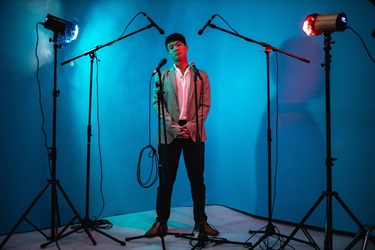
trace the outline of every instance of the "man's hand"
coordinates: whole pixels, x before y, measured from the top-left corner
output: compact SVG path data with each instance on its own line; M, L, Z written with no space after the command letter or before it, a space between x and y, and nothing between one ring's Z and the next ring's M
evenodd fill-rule
M177 138L180 138L185 139L189 138L190 135L188 129L187 130L186 126L182 126L180 129L180 131L178 133Z

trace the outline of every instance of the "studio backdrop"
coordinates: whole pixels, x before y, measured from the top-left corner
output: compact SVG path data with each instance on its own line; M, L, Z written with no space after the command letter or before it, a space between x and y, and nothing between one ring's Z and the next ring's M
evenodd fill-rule
M345 12L349 25L361 36L371 55L375 56L375 39L371 35L375 27L375 6L368 0L303 1L292 0L214 1L119 1L4 0L0 4L1 31L0 112L0 211L1 221L0 234L7 234L25 210L51 177L49 155L53 132L54 44L50 40L54 33L37 23L44 22L47 13L68 20L78 19L79 33L76 41L57 49L56 176L79 213L84 216L86 195L88 122L91 113L90 198L90 217L99 216L103 217L155 209L157 184L144 189L137 180L137 166L141 150L150 143L156 148L157 116L150 109L150 92L154 84L150 76L161 59L168 58L165 68L171 66L164 43L166 36L175 32L185 34L189 48L189 61L208 73L211 83L212 107L206 123L207 132L205 177L207 189L207 204L219 204L259 216L268 217L268 175L272 175L273 218L291 222L299 222L327 187L326 144L326 92L324 60L324 36L306 36L301 27L306 17L313 13L327 14ZM331 56L331 106L332 156L336 159L332 171L332 187L364 225L375 224L375 180L375 66L359 37L350 29L332 33ZM267 62L265 47L209 26L199 36L198 32L215 13L211 24L307 59L309 64L273 50L270 53L270 86L271 172L268 171ZM65 65L61 63L149 25L149 20L139 12L145 13L166 32L162 35L153 26L96 51L92 75L92 109L89 113L90 75L90 56L83 56ZM182 160L173 195L172 206L192 206L190 188ZM51 199L48 191L40 199L27 216L41 228L49 228ZM336 201L333 205L334 229L356 233L357 226ZM324 227L326 203L322 203L308 220L307 225ZM142 160L140 175L144 182L151 173L152 162L146 156ZM71 210L61 197L59 205L62 222L66 224L71 217ZM23 222L17 231L28 231L34 228Z

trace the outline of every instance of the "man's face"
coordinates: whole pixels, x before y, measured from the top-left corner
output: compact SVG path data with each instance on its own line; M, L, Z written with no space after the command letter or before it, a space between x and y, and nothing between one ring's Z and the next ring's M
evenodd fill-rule
M183 60L184 59L186 59L187 55L188 46L183 43L179 41L174 41L170 43L169 42L167 46L168 50L168 54L171 59L175 62L179 62Z

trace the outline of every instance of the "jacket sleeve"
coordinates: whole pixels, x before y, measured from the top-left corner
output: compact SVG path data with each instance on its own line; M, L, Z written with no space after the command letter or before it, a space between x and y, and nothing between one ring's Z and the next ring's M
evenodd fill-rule
M196 97L192 98L192 102L190 105L190 109L193 112L189 112L190 116L186 125L186 126L189 131L190 136L195 142L198 134L202 142L206 140L206 133L204 123L209 113L211 105L210 80L207 73L201 70L200 69L200 73L202 77L202 82L198 77L197 84L198 109L197 111L198 113L195 112L195 98ZM197 131L196 117L198 117L198 127L199 131Z
M160 122L160 126L158 125L158 129L160 133L158 131L157 140L158 142L165 143L165 138L168 144L176 138L180 128L178 124L178 117L173 117L173 114L178 114L178 110L172 110L171 109L178 109L178 102L172 87L170 85L170 77L173 77L170 70L166 70L161 73L161 82L158 75L155 76L155 83L153 91L153 97L152 102L154 111L158 117L158 124ZM160 86L163 86L163 92L165 93L160 94L160 106L159 103L159 93L161 89ZM166 133L166 137L164 134L164 126ZM163 116L165 119L165 126L164 125L164 121ZM170 110L172 111L172 115L170 111Z

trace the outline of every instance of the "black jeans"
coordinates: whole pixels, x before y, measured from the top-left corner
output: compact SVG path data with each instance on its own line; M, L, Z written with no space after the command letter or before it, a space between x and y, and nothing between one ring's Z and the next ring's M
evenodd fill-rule
M174 182L175 182L180 158L182 151L190 184L193 204L194 219L196 223L207 221L207 216L205 213L205 200L206 188L204 182L204 148L205 150L204 142L196 143L190 139L176 139L169 144L159 144L159 155L160 159L159 178L159 186L157 190L157 202L156 206L157 218L156 220L163 224L166 224L170 216L171 204L171 200Z

